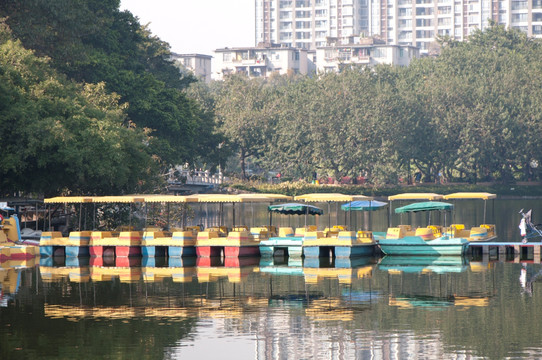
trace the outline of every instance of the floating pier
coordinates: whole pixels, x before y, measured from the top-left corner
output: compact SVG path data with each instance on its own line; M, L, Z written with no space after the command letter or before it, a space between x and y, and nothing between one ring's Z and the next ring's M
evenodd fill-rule
M91 231L85 231L71 232L68 237L63 237L62 232L53 231L51 232L43 232L40 241L40 255L45 257L58 256L78 257L79 256L89 256L89 242L91 238Z
M541 254L542 242L529 242L525 243L519 242L483 242L477 243L472 241L469 245L467 252L473 255L497 255L500 260L505 260L507 256L513 257L515 261L529 259L536 263L541 263Z
M196 244L197 229L191 228L184 231L175 231L171 232L159 231L148 231L144 232L143 239L141 243L142 247L142 255L145 257L150 257L161 256L172 257L195 256L196 252L195 244Z

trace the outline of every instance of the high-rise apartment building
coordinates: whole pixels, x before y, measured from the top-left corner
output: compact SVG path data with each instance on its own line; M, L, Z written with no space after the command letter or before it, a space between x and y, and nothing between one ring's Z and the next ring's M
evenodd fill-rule
M294 47L314 50L318 47L327 45L326 41L328 37L343 39L356 35L367 32L369 22L367 9L369 0L255 0L256 22L255 30L256 44L265 43L275 43L286 44Z
M390 45L411 45L419 47L422 54L428 54L438 35L447 35L458 40L464 40L476 29L485 29L492 20L507 27L520 29L529 36L542 37L542 0L255 0L256 18L256 43L272 43L287 44L294 47L313 49L327 45L327 39L334 38L347 45L349 37L358 35L375 36L383 40Z
M406 45L413 45L419 47L423 55L431 52L431 46L437 36L447 35L457 40L464 40L471 34L474 29L483 29L489 27L490 19L509 28L516 28L524 32L529 36L542 37L542 0L395 0L370 0L370 34L379 36L389 44Z

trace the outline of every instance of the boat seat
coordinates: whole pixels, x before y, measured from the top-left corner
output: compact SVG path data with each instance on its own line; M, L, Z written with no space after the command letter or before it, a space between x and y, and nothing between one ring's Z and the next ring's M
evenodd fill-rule
M162 231L162 229L158 227L157 227L149 226L151 227L147 227L143 229L143 231L148 232L153 232Z
M267 227L251 227L250 229L250 233L254 236L263 237L268 237L269 231Z
M325 228L323 234L324 232L325 237L337 237L339 233L339 229L333 228Z
M119 232L135 231L135 227L134 226L130 226L124 225L123 226L119 226L115 231L121 233Z
M270 236L276 236L277 232L277 230L276 226L272 225L267 225L262 227L266 228Z
M452 224L451 223L450 228L454 228L458 230L462 230L465 229L465 225L463 224Z
M406 236L407 230L406 232L406 227L403 227L399 226L401 227L396 227L388 228L386 236L387 239L398 239L403 238Z
M236 226L232 227L232 231L238 231L236 232L244 231L248 231L248 227L244 225L239 225L241 226Z
M495 225L493 224L481 224L480 227L482 228L486 228L487 230L487 234L490 235L495 235L496 233L495 229Z
M211 227L206 229L205 231L218 233L219 236L227 236L228 231L227 227L223 226L218 226L220 227Z
M435 239L435 236L432 229L427 227L423 228L417 228L415 232L415 236L419 236L424 240L431 240Z
M371 243L375 240L374 239L372 231L358 231L356 235L357 241L361 243Z
M436 225L430 225L426 227L430 229L431 229L435 238L438 237L440 237L442 234L442 226Z
M290 227L280 227L279 230L278 236L281 237L286 237L293 236L294 234L294 232L292 228Z
M317 227L314 225L310 225L305 227L296 228L295 232L295 236L298 237L304 237L306 232L310 232L317 231Z
M194 225L196 226L188 226L184 229L186 229L186 231L190 231L197 232L202 231L200 226L198 225ZM178 229L180 230L175 230L178 231L182 231L182 229Z
M481 227L472 227L470 231L469 237L475 239L483 238L487 237L488 233L487 228Z

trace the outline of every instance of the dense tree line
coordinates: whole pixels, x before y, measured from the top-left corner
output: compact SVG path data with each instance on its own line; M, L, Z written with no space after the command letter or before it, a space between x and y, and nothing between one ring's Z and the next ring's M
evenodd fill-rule
M213 169L238 164L243 177L247 177L247 164L282 173L283 177L312 179L315 173L320 178L365 178L377 185L411 179L419 172L425 181L433 181L439 173L449 180L474 182L487 180L505 182L540 178L537 162L541 161L542 93L542 52L540 41L528 38L520 32L495 25L484 31L476 31L465 43L441 38L441 56L414 60L409 67L378 66L348 68L339 73L318 74L314 76L273 76L267 80L236 75L208 85L182 74L169 59L169 45L155 37L129 12L119 10L119 0L4 0L0 5L0 193L5 194L23 191L55 195L61 192L102 194L150 191L158 188L162 177L172 165L181 164ZM236 154L235 161L225 162L230 154Z
M411 180L418 171L423 181L434 181L439 174L449 180L473 182L486 181L509 182L539 178L537 162L542 160L542 143L539 135L542 131L542 49L540 40L530 39L520 32L495 25L484 31L476 31L465 43L441 38L441 56L417 59L407 67L377 66L373 68L351 68L338 73L329 73L311 77L277 77L265 80L234 76L228 78L216 91L216 113L241 162L252 155L252 162L264 168L279 171L287 177L310 179L315 171L320 177L340 179L344 177L356 178L362 175L377 184Z
M154 36L129 12L119 10L120 0L5 0L0 3L0 17L2 21L2 47L0 76L10 78L2 82L0 93L5 99L0 105L5 112L18 113L0 117L2 156L0 168L2 192L31 191L56 194L62 191L81 193L101 193L143 191L155 187L162 174L175 164L216 162L216 152L208 149L208 143L219 144L222 138L214 129L214 115L185 93L188 84L196 80L190 76L183 76L170 59L169 45ZM59 127L68 132L61 137L57 132ZM10 142L16 143L17 147L9 147ZM95 124L102 120L108 124ZM93 123L97 129L90 130Z

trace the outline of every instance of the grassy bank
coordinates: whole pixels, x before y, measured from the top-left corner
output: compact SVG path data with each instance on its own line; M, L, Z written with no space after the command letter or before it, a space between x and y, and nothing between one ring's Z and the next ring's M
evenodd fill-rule
M538 183L525 183L509 185L487 183L471 184L432 184L434 183L400 186L375 187L360 185L318 185L299 182L285 182L277 184L258 183L250 182L240 182L238 183L230 184L229 188L233 190L240 191L267 193L276 193L294 196L307 193L328 192L334 192L346 194L360 194L377 197L385 197L399 193L412 192L428 192L442 194L447 194L457 192L488 192L497 194L500 197L542 197L542 184Z

